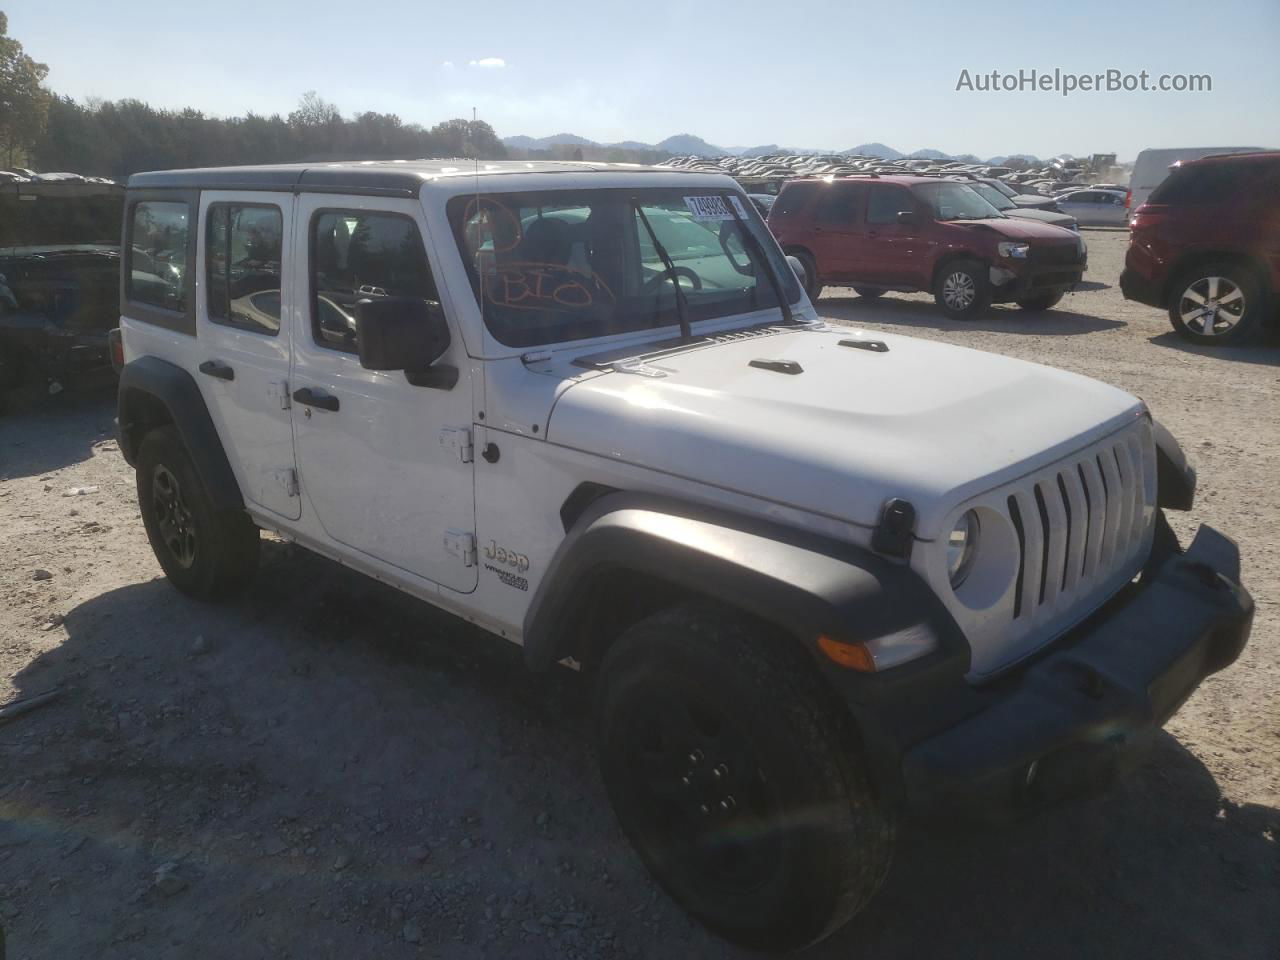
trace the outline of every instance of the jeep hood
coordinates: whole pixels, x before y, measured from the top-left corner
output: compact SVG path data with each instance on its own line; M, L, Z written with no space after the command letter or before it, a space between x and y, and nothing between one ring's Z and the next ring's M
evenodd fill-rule
M561 392L552 412L545 439L556 444L856 524L873 527L886 500L898 496L917 508L917 537L934 539L950 510L960 502L1056 460L1142 416L1146 410L1135 397L1099 382L1044 366L931 341L832 328L788 331L698 346L647 360L632 372L616 369L578 381ZM760 359L793 361L802 372L789 373L750 365ZM841 345L841 341L881 341L888 349L882 352Z

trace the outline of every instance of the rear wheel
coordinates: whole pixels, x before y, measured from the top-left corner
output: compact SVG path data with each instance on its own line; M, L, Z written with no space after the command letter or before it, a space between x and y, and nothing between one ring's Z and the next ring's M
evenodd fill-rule
M861 297L868 299L875 299L881 297L886 291L882 289L862 286L856 286L852 289Z
M1251 271L1231 263L1209 263L1181 275L1173 287L1169 303L1169 317L1174 330L1191 341L1203 344L1223 344L1243 341L1257 324L1265 309L1262 287Z
M244 511L219 510L211 499L176 430L167 426L150 431L140 444L137 467L137 487L140 510L151 546L168 579L182 592L202 600L220 599L244 587L256 572L259 550L259 531Z
M811 254L803 251L798 251L793 254L802 265L805 272L805 290L810 300L816 302L822 293L824 286L819 280L815 261Z
M935 301L944 314L953 319L965 321L975 319L985 311L991 300L991 293L987 267L978 260L957 260L944 265L937 276L934 289Z
M1021 298L1016 301L1020 308L1029 312L1042 312L1050 309L1055 306L1063 299L1064 293L1060 292L1041 294L1037 296Z
M891 860L894 822L873 796L845 717L802 653L764 626L720 607L692 604L660 612L631 627L606 653L601 669L595 713L603 778L621 825L654 876L678 903L712 929L734 942L775 950L797 949L826 937L862 909L881 886Z

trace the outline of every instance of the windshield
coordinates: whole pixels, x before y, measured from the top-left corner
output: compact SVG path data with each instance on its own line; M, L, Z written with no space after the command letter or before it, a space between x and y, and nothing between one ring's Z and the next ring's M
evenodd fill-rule
M123 192L107 196L53 196L28 193L20 196L17 192L0 196L0 249L31 247L77 245L107 245L119 247L123 214Z
M1002 218L1003 214L967 184L952 182L921 185L915 188L918 195L926 201L935 219L940 221L970 220L992 218Z
M998 189L990 185L982 183L968 184L973 189L983 198L998 210L1012 209L1016 205L1011 201Z
M744 241L742 229L749 229L770 262L789 304L799 301L799 285L753 206L730 191L693 188L566 190L454 197L448 205L450 221L490 332L504 345L521 347L599 337L678 324L679 310L674 282L638 211L638 207L671 262L691 324L779 306L765 264L758 262L757 245Z

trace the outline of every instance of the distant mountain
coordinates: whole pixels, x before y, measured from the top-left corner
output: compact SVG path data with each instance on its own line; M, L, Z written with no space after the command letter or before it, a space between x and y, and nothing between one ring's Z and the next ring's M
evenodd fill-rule
M562 145L581 146L600 146L596 142L570 133L561 133L541 138L534 138L519 135L503 138L503 142L506 146L518 149L533 150L544 150L554 146Z
M672 136L661 141L655 145L655 149L667 151L676 154L693 154L705 157L725 156L729 154L724 149L709 143L697 136L685 133Z
M1037 165L1042 162L1039 158L1033 155L1025 154L1011 154L1013 155L992 157L986 161L988 164L1001 166L1005 165L1011 160L1021 160L1033 165Z
M655 152L657 149L654 145L631 140L608 144L607 146L614 149Z
M854 154L892 160L903 158L904 154L882 143L876 142L862 144L844 151L848 154Z
M945 160L950 159L949 155L934 149L922 149L914 152L909 155L909 159Z

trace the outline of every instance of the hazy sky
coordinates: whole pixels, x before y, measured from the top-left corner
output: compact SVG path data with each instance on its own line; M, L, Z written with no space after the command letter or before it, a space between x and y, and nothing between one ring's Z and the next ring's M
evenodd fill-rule
M1124 160L1146 146L1280 145L1280 0L1080 0L990 5L929 0L857 4L848 0L697 2L531 2L413 3L406 0L224 0L214 3L70 0L2 0L12 34L50 68L48 86L75 97L138 98L160 107L192 106L215 115L288 112L303 92L313 88L347 114L373 109L425 124L477 111L501 136L571 132L602 141L658 139L686 131L725 147L763 144L840 149L875 140L908 152L923 147L980 154L1117 151ZM1212 93L957 92L960 75L1056 69L1081 74L1107 71L1212 75Z

